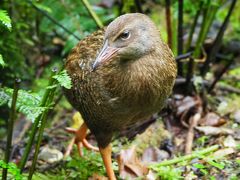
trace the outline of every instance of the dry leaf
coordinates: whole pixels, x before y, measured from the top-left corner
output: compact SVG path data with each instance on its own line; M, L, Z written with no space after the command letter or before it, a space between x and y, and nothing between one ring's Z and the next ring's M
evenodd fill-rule
M226 149L221 149L213 153L213 156L216 158L221 158L228 155L232 154L236 152L234 149L235 148L224 148Z
M219 134L223 135L234 134L234 130L226 128L219 127L205 126L201 126L203 127L197 126L199 127L195 127L198 131L202 132L206 135L221 135Z
M169 153L163 150L161 150L155 147L149 147L151 148L147 148L144 152L142 156L142 161L145 163L159 162L167 159L170 157Z
M220 116L213 112L208 112L210 113L207 113L205 117L202 119L201 118L200 124L204 126L220 126L226 123L226 120L220 117Z
M230 136L230 135L226 137L223 143L224 146L227 147L235 148L237 145L236 141L235 140L232 136Z
M240 123L240 110L237 110L234 114L234 119L236 123Z
M108 180L108 178L104 176L94 173L92 177L88 178L88 180Z
M148 168L141 163L136 154L135 146L134 146L129 149L125 150L121 150L120 154L118 157L119 174L121 178L125 179L128 178L132 178L142 176L147 174L148 172Z
M188 96L186 97L182 100L182 101L177 104L178 108L177 110L177 114L178 116L182 114L184 112L195 106L195 105L199 103L193 98L189 96Z

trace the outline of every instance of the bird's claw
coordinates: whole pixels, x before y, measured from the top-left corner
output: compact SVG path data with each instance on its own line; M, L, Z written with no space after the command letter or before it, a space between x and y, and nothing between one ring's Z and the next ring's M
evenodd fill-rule
M69 156L72 150L74 144L78 145L77 146L78 152L80 157L83 156L82 148L83 146L89 150L98 151L99 151L99 149L90 144L86 139L86 135L87 129L85 126L87 125L83 125L77 130L73 128L66 128L65 130L70 133L75 135L74 139L73 137L69 144L64 155L65 157Z

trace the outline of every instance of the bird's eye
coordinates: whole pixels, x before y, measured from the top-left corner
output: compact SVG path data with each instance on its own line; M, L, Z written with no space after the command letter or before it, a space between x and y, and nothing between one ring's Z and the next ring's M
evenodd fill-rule
M130 35L130 32L129 31L125 31L120 34L120 38L123 40L125 40L129 39Z

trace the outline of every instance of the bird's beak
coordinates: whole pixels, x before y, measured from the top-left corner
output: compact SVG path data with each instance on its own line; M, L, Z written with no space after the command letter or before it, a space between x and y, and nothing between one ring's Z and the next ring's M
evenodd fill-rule
M110 59L116 55L116 52L120 49L108 46L108 41L107 39L104 43L104 44L94 63L93 64L92 69L93 67L93 71L94 71L101 65L110 60Z

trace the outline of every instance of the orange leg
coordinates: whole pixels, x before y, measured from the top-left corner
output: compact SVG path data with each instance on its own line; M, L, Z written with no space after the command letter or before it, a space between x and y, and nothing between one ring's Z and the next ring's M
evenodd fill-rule
M116 178L114 172L112 168L112 164L111 153L112 151L110 143L107 147L103 148L99 148L101 154L106 170L108 177L111 180L116 180Z
M69 155L72 150L72 148L74 144L74 142L77 146L80 157L81 156L83 155L82 150L82 146L83 146L90 150L99 151L99 149L98 148L93 146L89 143L88 142L85 138L86 138L88 128L86 124L84 122L78 130L71 128L66 128L66 131L70 133L75 134L75 136L70 142L68 146L64 156L69 156Z

